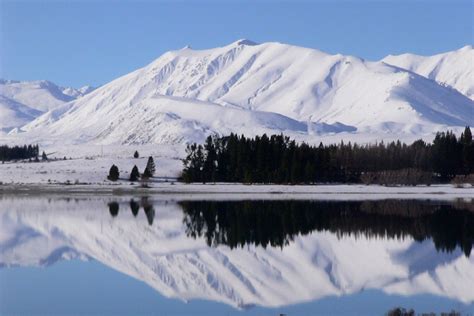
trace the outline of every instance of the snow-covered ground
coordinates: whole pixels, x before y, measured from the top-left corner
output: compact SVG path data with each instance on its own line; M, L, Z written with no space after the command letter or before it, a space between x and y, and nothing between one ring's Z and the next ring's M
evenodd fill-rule
M105 146L83 145L81 146L47 147L44 151L50 156L50 161L30 162L7 162L0 165L0 181L5 184L12 183L22 184L35 183L76 183L99 184L111 184L106 180L110 167L114 164L118 166L121 173L121 178L128 179L131 170L135 164L142 173L147 163L148 156L152 155L155 161L157 177L169 177L176 178L182 168L181 158L184 154L184 146L156 145L134 147L130 146ZM139 159L132 158L136 149L141 154Z

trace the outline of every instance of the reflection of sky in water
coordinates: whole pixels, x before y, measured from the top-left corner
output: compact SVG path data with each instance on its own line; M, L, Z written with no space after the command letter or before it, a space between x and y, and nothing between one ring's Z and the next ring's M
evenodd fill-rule
M269 308L255 306L245 310L245 314L265 315L318 313L326 314L330 311L340 315L351 315L356 311L361 314L382 314L394 306L411 307L420 312L457 310L474 313L469 278L473 278L474 257L466 257L459 247L450 252L437 252L431 239L416 243L409 237L390 239L374 236L366 238L361 234L339 238L328 232L316 232L294 235L288 246L282 248L246 246L232 250L222 244L215 248L209 248L202 236L195 239L184 234L183 211L174 203L157 203L153 208L154 220L150 226L150 208L141 208L138 214L131 212L128 202L121 201L119 212L111 215L106 201L98 199L90 201L52 202L25 199L20 201L0 201L0 266L22 266L9 269L0 268L0 314L41 312L48 314L83 313L112 314L217 315L243 314L228 304L233 299L245 303L251 301L268 305L285 305L285 307ZM298 293L306 292L311 299L298 300ZM196 293L215 301L192 299ZM96 259L82 262L80 258L90 257ZM227 227L227 234L234 234L233 228ZM182 299L168 299L165 295L177 297ZM405 293L411 296L401 296L396 293ZM65 263L64 258L74 259ZM189 303L182 303L187 296Z
M397 295L388 295L376 290L363 291L349 296L324 298L313 302L293 305L280 308L271 308L253 307L246 310L237 310L225 304L202 300L192 300L186 303L180 300L166 298L145 284L94 261L84 262L75 260L59 263L46 269L30 268L4 269L0 270L0 294L2 314L15 313L34 314L40 311L46 314L91 314L89 313L116 315L126 314L191 315L277 315L282 312L291 315L300 314L304 315L317 313L321 314L334 313L338 315L352 315L356 312L363 315L383 315L389 307L400 306L411 307L421 311L447 311L451 309L467 312L474 312L474 304L467 305L441 297L430 295L418 295L406 297Z

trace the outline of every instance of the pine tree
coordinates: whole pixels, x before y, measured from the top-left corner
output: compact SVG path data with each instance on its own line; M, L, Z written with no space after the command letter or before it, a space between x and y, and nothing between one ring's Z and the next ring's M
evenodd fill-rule
M461 139L460 139L462 146L462 162L463 166L462 170L465 175L469 174L474 172L474 143L472 138L472 134L469 126L466 126L465 130L464 131L461 135Z
M119 179L119 175L120 175L118 167L114 165L112 165L109 171L109 174L107 178L111 181L117 181Z
M139 158L139 154L138 151L135 151L135 152L133 156L135 159Z
M130 181L138 181L140 176L139 170L138 169L136 165L132 168L132 170L130 174Z
M216 175L217 154L216 151L213 138L210 136L208 136L205 143L204 148L206 152L206 157L204 161L203 170L203 174L204 180L213 181L215 181Z
M144 180L145 181L144 184L146 181L147 180L153 176L151 172L148 168L145 168L145 169L142 175L141 176L142 180Z
M149 178L153 177L153 176L155 172L155 164L152 156L151 155L148 159L146 167L144 173L145 176Z
M43 150L42 156L42 160L44 161L47 161L48 159L46 154Z
M416 182L418 175L429 177L434 171L441 181L447 181L460 174L468 174L474 172L474 145L470 129L467 127L459 139L452 131L438 133L432 144L419 140L410 145L398 141L362 145L341 142L337 144L313 146L303 143L297 143L282 135L273 135L269 138L265 135L252 138L232 134L223 138L208 137L204 145L191 144L186 147L186 157L183 161L182 179L187 182L203 182L216 181L255 183L298 183L335 182L354 183L382 177L388 181L401 181L401 183Z
M472 134L469 126L466 126L464 131L461 135L461 142L466 145L470 145L471 144L473 139L472 138Z

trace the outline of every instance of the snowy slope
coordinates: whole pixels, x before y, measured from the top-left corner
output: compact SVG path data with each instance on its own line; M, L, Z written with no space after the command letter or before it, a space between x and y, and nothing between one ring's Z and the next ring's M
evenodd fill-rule
M458 50L431 56L423 56L411 54L394 55L390 55L381 60L389 64L394 65L406 69L453 88L470 98L474 100L474 49L469 45Z
M225 246L208 247L203 238L193 239L184 233L183 214L175 203L155 204L155 220L150 227L142 208L135 219L131 213L128 203L121 204L118 216L114 218L109 214L105 200L96 199L71 201L65 200L30 199L18 200L2 199L0 217L0 266L48 266L60 260L73 258L94 259L116 270L143 281L165 296L186 300L198 298L222 302L238 307L255 304L265 306L279 306L308 301L331 295L347 295L366 289L378 289L387 293L404 295L427 293L455 299L464 302L474 302L474 292L470 291L474 278L474 257L467 258L458 250L452 253L436 253L433 243L429 240L419 243L408 238L404 240L347 236L339 238L328 232L315 232L305 236L296 236L292 242L283 248L249 246L232 250Z
M63 93L62 88L51 82L43 80L39 81L22 81L0 80L0 95L7 97L32 108L42 112L45 112L58 106L74 99L74 97Z
M67 135L67 139L73 139L78 142L125 143L168 142L196 140L209 133L226 134L231 131L253 134L269 128L276 132L288 130L304 134L350 131L370 133L380 139L384 133L392 133L416 135L428 134L450 126L474 125L473 101L460 93L411 72L379 62L368 62L355 57L338 55L329 55L317 50L276 43L256 44L246 40L241 40L224 47L198 51L187 48L166 53L147 66L115 80L85 96L39 118L23 129L45 137ZM262 120L264 114L258 112L250 114L249 110L281 114L287 118L271 114ZM282 120L286 121L284 129L280 124ZM310 125L304 132L303 124ZM238 108L246 112L235 112ZM206 113L211 106L213 111ZM315 126L307 122L316 122Z
M94 88L87 86L77 89L60 87L49 81L17 81L0 79L0 130L8 130L15 127L20 127L28 123L43 113L84 95L94 90Z
M307 132L307 124L296 121L279 114L230 108L207 102L183 99L174 97L156 96L132 104L122 103L114 104L110 103L100 107L76 106L75 104L68 104L44 115L24 128L40 135L44 131L49 138L66 139L75 139L79 134L82 141L98 141L102 143L135 144L160 143L179 143L191 141L202 141L207 135L216 133L227 134L233 132L253 135L265 133L278 133ZM58 116L64 116L59 120L55 121ZM79 127L76 122L83 122Z
M0 96L0 130L8 131L13 128L17 127L22 126L30 122L44 112L36 110L16 101L1 95Z

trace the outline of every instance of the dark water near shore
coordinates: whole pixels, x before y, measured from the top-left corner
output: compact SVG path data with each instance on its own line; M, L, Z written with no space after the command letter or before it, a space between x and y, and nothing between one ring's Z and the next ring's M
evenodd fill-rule
M200 200L170 201L147 198L106 197L72 198L64 197L36 198L2 197L0 201L0 314L51 315L105 314L110 315L289 315L380 315L397 306L415 309L417 313L456 310L466 315L474 315L474 258L472 251L474 240L474 202L470 200L437 201L431 200L400 200L394 199L354 201L286 200L204 201Z

